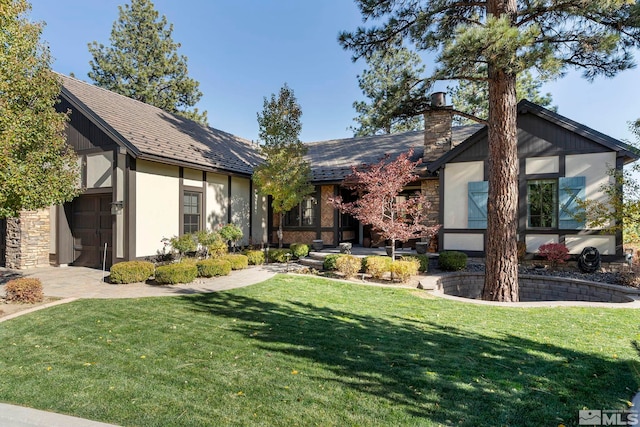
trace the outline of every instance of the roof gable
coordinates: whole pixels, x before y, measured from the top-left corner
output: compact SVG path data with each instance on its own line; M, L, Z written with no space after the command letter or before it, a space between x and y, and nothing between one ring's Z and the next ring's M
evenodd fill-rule
M164 111L158 108L64 75L59 75L62 81L62 97L104 131L119 145L125 147L134 157L171 164L185 165L196 168L248 175L252 174L254 167L262 161L258 153L257 147L249 141L220 130L201 125L191 120Z
M518 145L519 155L526 157L533 154L554 155L560 151L573 152L615 151L619 157L624 158L625 163L637 160L639 158L632 147L625 143L565 117L526 100L518 102ZM428 170L433 172L452 160L463 157L476 159L488 153L488 128L484 126L461 144L427 166Z

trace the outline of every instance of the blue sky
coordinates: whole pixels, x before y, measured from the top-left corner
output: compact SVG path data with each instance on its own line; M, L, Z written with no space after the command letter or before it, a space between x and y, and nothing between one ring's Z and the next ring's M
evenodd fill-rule
M294 91L303 110L301 139L305 142L350 137L354 114L352 103L362 97L356 77L366 66L363 62L352 63L350 52L343 50L336 41L339 31L355 29L362 21L355 3L349 0L325 0L314 2L304 0L154 0L155 7L174 27L173 40L182 44L179 53L188 56L189 75L199 81L203 96L197 108L207 110L210 126L250 139L257 139L258 129L256 114L263 109L263 97L277 92L285 81ZM88 81L90 55L87 46L92 40L108 45L112 26L118 15L118 7L127 0L30 0L32 7L31 19L46 22L42 38L50 46L54 70ZM551 92L559 113L616 138L632 139L627 123L640 117L640 69L631 69L611 79L598 78L592 84L581 78L579 73L571 72L564 78L546 85L543 91ZM447 89L443 82L437 90ZM426 61L427 72L433 65Z

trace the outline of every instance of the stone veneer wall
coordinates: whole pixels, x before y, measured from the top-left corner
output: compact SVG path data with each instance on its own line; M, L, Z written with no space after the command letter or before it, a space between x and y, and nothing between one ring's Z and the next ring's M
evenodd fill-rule
M7 218L6 233L6 267L14 269L23 269L50 265L49 264L50 232L50 225L49 208L36 211L22 211L17 218Z
M428 209L426 217L427 219L426 224L429 226L433 226L438 224L439 220L440 199L439 194L439 179L429 179L421 181L421 192L427 199L431 206Z

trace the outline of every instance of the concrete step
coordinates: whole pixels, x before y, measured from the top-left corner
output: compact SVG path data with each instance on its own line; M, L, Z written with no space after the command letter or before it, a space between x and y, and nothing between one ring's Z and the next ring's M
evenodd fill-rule
M310 251L306 259L309 259L323 261L326 256L332 254L328 252L320 252Z
M298 263L307 267L316 269L317 270L323 270L323 260L316 259L308 257L298 259Z

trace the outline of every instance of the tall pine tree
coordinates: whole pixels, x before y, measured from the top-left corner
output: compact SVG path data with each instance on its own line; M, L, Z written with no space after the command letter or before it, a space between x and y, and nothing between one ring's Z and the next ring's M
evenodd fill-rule
M610 76L633 66L633 52L640 44L640 6L635 0L493 0L471 1L447 0L356 0L365 21L373 22L369 28L361 27L352 33L344 32L338 37L343 47L353 50L355 59L393 46L398 37L407 39L419 49L437 53L437 67L429 80L482 80L488 83L489 190L487 216L485 285L483 299L502 301L518 301L517 237L518 175L516 108L517 103L516 88L517 75L532 68L555 76L570 67L582 69L586 78L592 79L599 75Z
M172 40L173 25L168 23L165 16L160 17L151 0L132 0L130 5L119 6L119 18L113 25L110 38L111 46L105 46L94 41L87 46L94 59L90 60L91 71L87 74L98 86L152 105L207 125L207 113L191 107L197 104L202 95L197 81L187 76L187 57L176 52L181 45Z
M297 206L305 197L313 192L314 188L310 183L311 175L310 165L303 158L307 150L299 138L302 127L300 120L302 113L293 91L285 84L280 90L278 96L272 94L270 98L264 98L263 112L257 114L261 154L265 157L265 162L254 169L253 180L260 194L272 197L272 211L279 216L278 241L281 248L283 241L283 226L284 214Z
M29 5L26 0L0 0L0 218L17 216L21 210L34 210L69 201L78 193L79 172L75 152L66 144L65 131L67 115L56 111L55 107L60 93L60 81L50 67L51 60L48 48L40 42L42 25L28 21Z
M399 117L396 112L403 99L418 89L415 84L420 82L424 67L419 56L405 47L394 47L387 50L373 52L366 60L368 67L358 78L359 87L369 101L357 101L352 104L358 115L353 120L358 123L358 127L350 127L354 132L354 136L364 136L421 130L425 127L421 116Z
M448 88L451 95L451 101L455 109L462 111L484 120L488 120L488 110L489 106L488 95L488 83L484 81L472 80L474 81L461 80L456 87ZM551 93L541 94L541 87L547 79L541 76L535 77L529 69L517 75L516 88L516 96L518 100L526 99L534 103L547 108L553 111L557 111L557 107L552 106L552 97ZM455 116L453 121L457 124L466 124L473 123L473 121L459 116Z

